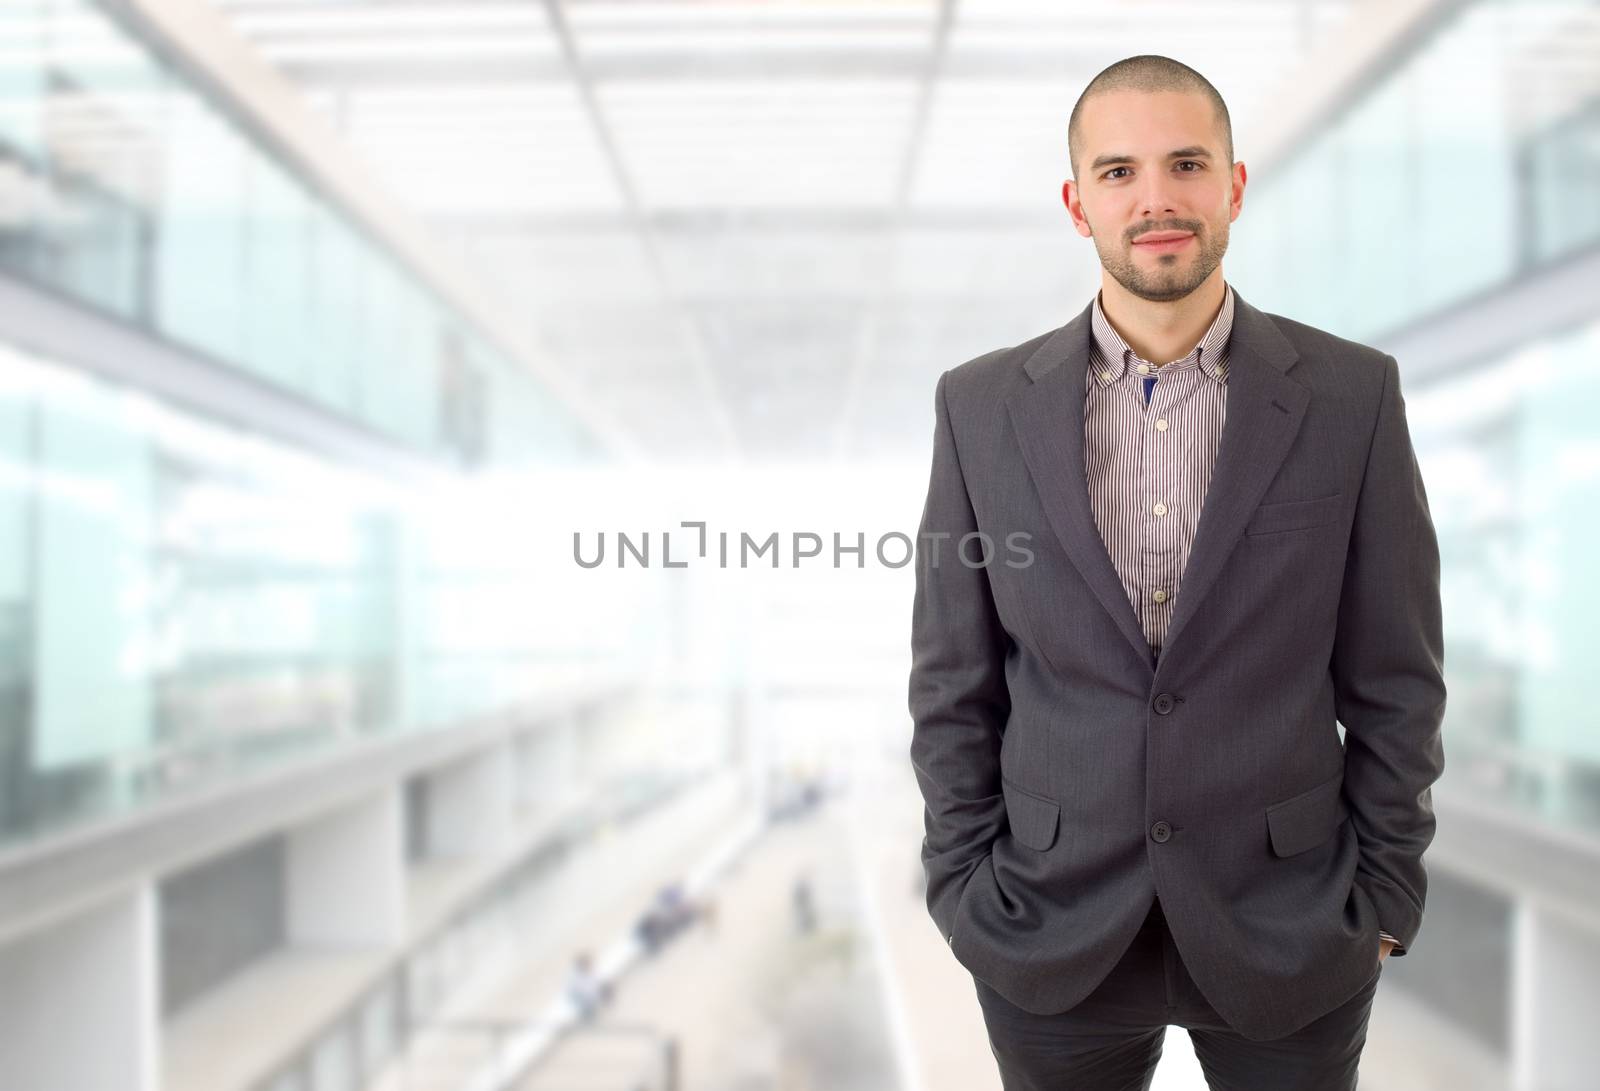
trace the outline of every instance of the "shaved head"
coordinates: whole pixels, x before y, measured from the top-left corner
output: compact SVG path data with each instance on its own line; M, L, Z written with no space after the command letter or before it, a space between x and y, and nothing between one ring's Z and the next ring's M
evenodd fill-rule
M1127 90L1151 93L1163 92L1200 93L1210 100L1229 163L1234 158L1230 116L1224 101L1214 86L1197 71L1173 59L1158 55L1137 55L1119 61L1104 69L1091 80L1079 97L1070 115L1068 131L1069 151L1073 176L1077 178L1077 166L1082 140L1080 119L1086 102L1102 93Z

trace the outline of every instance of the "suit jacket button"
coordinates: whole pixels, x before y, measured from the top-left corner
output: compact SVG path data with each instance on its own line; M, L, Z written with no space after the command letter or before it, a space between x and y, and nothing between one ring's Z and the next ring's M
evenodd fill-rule
M1170 839L1171 833L1171 827L1166 821L1158 821L1151 827L1151 836L1154 841L1161 843L1165 843Z
M1153 705L1156 712L1163 715L1169 714L1175 706L1175 698L1169 693L1161 693L1155 699Z

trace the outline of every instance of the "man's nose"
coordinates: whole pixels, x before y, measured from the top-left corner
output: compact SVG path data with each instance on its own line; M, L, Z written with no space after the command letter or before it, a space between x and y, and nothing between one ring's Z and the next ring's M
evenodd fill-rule
M1141 213L1148 217L1176 214L1176 201L1169 192L1170 185L1165 178L1156 177L1147 180L1141 193Z

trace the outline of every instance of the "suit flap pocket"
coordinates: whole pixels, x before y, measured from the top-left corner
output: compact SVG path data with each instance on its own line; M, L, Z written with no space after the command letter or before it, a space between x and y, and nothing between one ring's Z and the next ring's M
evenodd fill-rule
M1340 512L1342 493L1337 492L1327 496L1309 499L1267 503L1259 505L1246 526L1245 533L1253 535L1317 527L1336 521Z
M1343 770L1335 776L1303 793L1273 805L1267 809L1267 817L1273 851L1280 857L1287 857L1314 848L1329 838L1348 815L1349 809L1342 793Z
M1049 848L1055 840L1059 816L1059 805L1054 801L1021 788L1003 777L1002 786L1011 833L1019 843L1041 851Z

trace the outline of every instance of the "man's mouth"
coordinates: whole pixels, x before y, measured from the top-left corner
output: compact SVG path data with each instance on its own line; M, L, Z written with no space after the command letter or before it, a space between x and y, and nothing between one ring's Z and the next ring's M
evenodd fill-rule
M1153 253L1162 253L1180 250L1194 238L1194 233L1174 231L1148 232L1136 238L1133 243L1134 247Z

